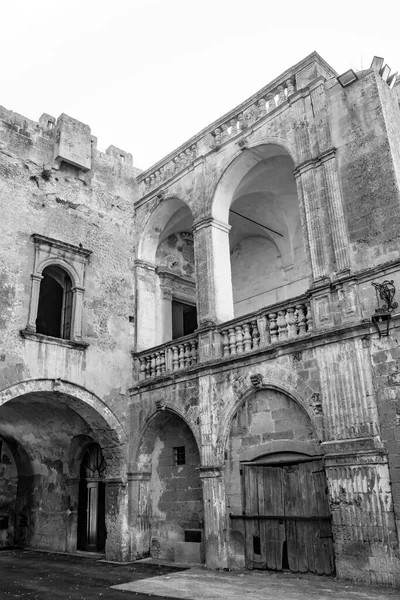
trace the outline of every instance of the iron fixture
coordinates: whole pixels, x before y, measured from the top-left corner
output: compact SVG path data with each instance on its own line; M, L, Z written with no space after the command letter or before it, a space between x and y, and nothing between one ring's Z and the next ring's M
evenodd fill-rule
M391 318L391 314L394 309L398 307L398 302L393 302L396 289L393 280L386 280L381 283L371 282L376 291L378 307L371 319L377 330L379 337L389 335L389 325ZM382 299L384 303L380 307L380 302Z
M342 87L346 87L357 80L359 79L353 69L350 69L336 78Z

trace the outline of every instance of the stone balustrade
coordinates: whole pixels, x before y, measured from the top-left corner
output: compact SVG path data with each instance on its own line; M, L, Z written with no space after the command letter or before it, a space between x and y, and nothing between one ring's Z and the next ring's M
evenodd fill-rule
M188 368L196 364L198 360L197 344L198 345L196 334L189 335L143 352L136 354L136 358L139 365L139 380L141 381Z
M290 302L277 304L240 318L235 319L217 326L216 331L212 328L218 340L216 353L210 360L226 359L240 356L247 353L300 338L313 332L313 323L310 304L306 297L299 297ZM197 332L153 348L134 354L136 366L136 378L142 381L170 374L190 368L203 361L209 361L210 357L202 357L199 351L199 342Z
M313 326L310 304L306 301L300 301L288 306L277 305L241 319L235 319L219 327L222 339L222 359L242 354L299 337L312 332Z
M148 170L140 174L137 179L142 186L142 194L145 195L173 177L195 161L198 155L208 150L216 150L227 141L239 135L249 127L284 103L296 90L296 77L293 73L273 82L261 90L245 102L228 113L192 138L184 145Z

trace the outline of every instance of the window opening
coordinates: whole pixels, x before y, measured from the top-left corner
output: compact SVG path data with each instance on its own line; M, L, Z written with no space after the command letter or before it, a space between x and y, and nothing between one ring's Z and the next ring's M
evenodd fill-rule
M183 336L192 334L197 328L197 311L196 306L187 304L174 300L172 302L172 339L176 339Z
M174 465L182 465L186 464L185 446L180 446L182 447L175 447L173 448L174 452Z
M71 339L72 298L72 283L70 277L62 268L51 266L43 270L40 286L39 298L36 322L36 329L37 333L59 338L67 339Z

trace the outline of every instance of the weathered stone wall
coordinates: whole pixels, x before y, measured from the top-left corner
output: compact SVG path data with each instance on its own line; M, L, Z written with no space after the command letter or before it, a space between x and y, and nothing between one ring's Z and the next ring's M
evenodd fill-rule
M0 547L4 547L13 546L14 542L15 518L15 507L17 494L18 474L17 467L11 451L8 447L5 441L0 439L0 479L1 483L0 492Z

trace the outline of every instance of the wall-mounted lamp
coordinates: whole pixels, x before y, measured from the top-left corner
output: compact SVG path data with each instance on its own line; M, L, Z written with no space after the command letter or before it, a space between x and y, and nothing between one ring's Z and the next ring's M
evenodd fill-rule
M386 280L381 283L372 282L372 284L375 288L378 302L378 307L371 319L377 330L379 337L389 335L389 325L391 318L391 314L394 309L398 307L398 303L393 301L396 290L392 280ZM381 307L381 299L384 302Z
M353 69L349 69L348 71L337 77L337 79L342 87L346 87L351 84L355 81L359 79Z

